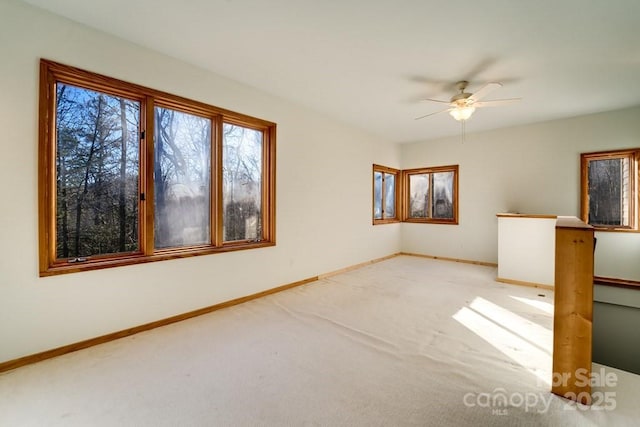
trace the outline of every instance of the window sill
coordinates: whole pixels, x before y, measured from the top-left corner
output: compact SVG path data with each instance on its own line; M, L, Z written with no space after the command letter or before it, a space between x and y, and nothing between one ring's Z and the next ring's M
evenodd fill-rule
M255 241L247 242L243 241L226 243L220 247L202 246L190 248L170 249L162 249L151 255L137 254L133 254L126 256L105 257L92 259L82 262L71 263L64 261L57 261L48 267L40 271L39 276L42 277L96 270L114 267L140 264L152 262L206 255L242 250L256 249L266 247L275 246L275 242L267 241L253 242Z
M408 218L403 220L403 222L412 223L431 224L454 225L458 225L458 221L456 220L434 219L424 219L412 218Z
M624 228L604 227L592 226L594 227L594 231L599 232L613 232L632 233L640 233L639 229Z
M373 221L373 225L380 225L393 223L397 223L401 222L399 219L395 218L391 219L374 219Z

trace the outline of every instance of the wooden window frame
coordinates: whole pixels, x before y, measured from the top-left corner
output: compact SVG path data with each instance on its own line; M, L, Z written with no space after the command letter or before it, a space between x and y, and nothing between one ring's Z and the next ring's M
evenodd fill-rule
M459 203L458 195L459 165L442 166L421 168L402 170L402 222L435 224L458 225L459 223L458 209ZM409 216L410 210L410 176L413 175L438 173L440 172L453 172L453 193L452 197L453 209L453 218L449 219L437 218L417 218ZM432 187L430 185L430 192Z
M373 165L372 180L373 185L372 192L372 217L373 225L387 224L400 222L401 217L400 210L400 204L399 200L400 196L401 178L401 170L375 164ZM395 201L394 199L395 216L387 218L385 215L385 197L386 187L384 181L385 181L384 174L386 173L395 175ZM375 218L375 172L381 172L383 177L381 197L382 211L382 218Z
M40 65L39 113L38 205L39 225L39 276L47 276L201 255L223 252L274 246L276 242L275 235L276 123L249 116L196 101L51 61L41 58ZM139 251L134 252L92 256L80 262L71 262L67 259L57 259L56 251L56 86L58 82L126 98L140 102L139 192L145 196L139 199L138 212ZM159 106L211 119L211 222L210 226L211 244L161 249L154 249L154 106ZM223 242L222 169L222 123L229 123L260 131L263 137L262 176L262 205L261 209L262 235L259 239L241 241Z
M596 231L611 232L640 232L640 192L638 187L640 180L640 171L638 165L640 161L640 148L614 150L586 153L581 154L581 194L580 198L581 220L589 225L589 197L588 166L590 161L620 158L628 158L630 161L630 177L629 220L629 226L625 227L616 226L592 225Z

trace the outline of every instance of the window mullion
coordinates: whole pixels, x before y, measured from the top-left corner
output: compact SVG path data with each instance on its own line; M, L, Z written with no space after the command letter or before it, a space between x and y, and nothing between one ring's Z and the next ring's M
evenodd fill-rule
M214 124L212 135L212 167L211 178L212 182L211 189L212 193L211 202L212 213L211 218L211 239L214 246L219 247L223 245L223 237L224 217L223 212L224 208L223 199L223 135L222 116L217 116L211 119Z
M404 171L401 172L403 185L401 197L402 197L401 204L402 202L402 215L401 220L404 221L411 217L410 204L410 193L411 189L410 182L410 175Z
M381 173L382 182L381 187L381 215L383 220L386 219L386 209L385 211L386 203L386 174L383 170Z
M638 209L640 209L640 193L638 190L638 185L640 178L640 171L638 167L638 162L640 154L640 151L636 151L630 155L630 184L631 192L630 196L631 209L630 211L632 218L630 218L630 224L633 230L637 230L640 225L638 221L639 214Z
M433 217L432 213L433 205L433 188L434 182L433 177L433 173L429 173L429 185L427 195L427 218L432 219Z
M621 196L620 210L621 222L621 227L627 227L631 225L630 210L632 204L631 200L631 181L630 183L631 172L630 168L631 166L630 157L629 155L620 159L621 165L620 169L622 173L620 178ZM624 202L626 197L626 203Z
M399 197L401 197L402 190L401 187L402 185L399 174L396 174L394 180L394 192L395 196L394 200L395 216L396 220L401 218L401 208L399 202Z
M144 139L141 145L140 186L141 199L140 204L140 224L141 236L140 241L142 246L142 250L145 255L151 255L154 251L154 226L155 212L154 199L154 153L155 130L154 99L150 96L146 96L144 103L143 114L141 130L144 135Z
M273 218L274 212L271 207L271 203L267 202L270 200L270 193L274 188L272 180L272 153L272 138L269 130L263 130L263 134L262 139L263 143L262 150L262 171L261 202L261 234L257 237L262 240L271 240L273 236L272 228L268 225L276 220Z

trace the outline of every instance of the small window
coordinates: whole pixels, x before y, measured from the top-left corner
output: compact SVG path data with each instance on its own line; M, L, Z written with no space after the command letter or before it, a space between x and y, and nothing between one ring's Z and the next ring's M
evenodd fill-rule
M582 220L602 231L637 231L639 223L638 218L638 167L637 163L640 156L640 149L633 149L593 153L586 153L581 155L581 212Z
M262 172L263 135L261 131L224 122L223 129L223 196L224 218L223 233L225 242L232 242L252 240L257 241L262 240Z
M397 196L399 183L399 170L378 165L373 165L373 224L381 224L399 221Z
M445 224L458 224L458 165L450 166L414 169L402 171L405 191L404 221Z
M55 243L56 259L75 261L98 257L137 252L140 248L138 195L139 177L139 148L140 102L136 100L61 82L55 88L55 143L52 150L55 154L55 215L56 223Z

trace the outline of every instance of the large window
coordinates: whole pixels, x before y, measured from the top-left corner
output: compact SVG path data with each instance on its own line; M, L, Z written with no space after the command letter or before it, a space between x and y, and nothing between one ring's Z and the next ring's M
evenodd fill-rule
M47 275L271 245L275 244L275 124L269 122L45 60L41 60L39 172L40 274Z
M447 224L458 224L458 165L449 166L414 169L402 171L404 188L403 220L407 222L417 222Z
M639 226L638 215L638 159L640 159L640 149L633 149L593 153L581 154L581 215L583 220L599 230L606 231L637 231Z
M398 202L399 170L378 165L373 165L373 224L381 224L399 221Z

